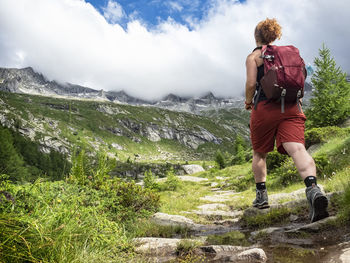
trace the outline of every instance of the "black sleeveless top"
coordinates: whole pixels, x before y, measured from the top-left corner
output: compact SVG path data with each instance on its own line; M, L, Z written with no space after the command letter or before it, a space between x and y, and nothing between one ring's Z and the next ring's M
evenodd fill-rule
M262 66L257 67L257 78L256 93L254 97L254 101L255 101L258 91L260 85L260 81L264 75L264 64L260 65ZM258 102L266 100L268 100L268 99L265 94L263 90L261 90L260 95L258 99ZM258 49L262 49L262 47L261 46L254 48L253 52Z

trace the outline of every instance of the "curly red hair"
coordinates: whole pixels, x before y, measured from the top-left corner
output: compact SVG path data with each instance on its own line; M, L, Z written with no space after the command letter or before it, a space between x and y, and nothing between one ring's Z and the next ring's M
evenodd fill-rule
M282 35L282 30L281 32L282 27L280 26L275 18L271 19L268 18L264 20L260 22L259 22L255 29L255 39L261 43L262 44L268 44L276 40L276 39L280 39Z

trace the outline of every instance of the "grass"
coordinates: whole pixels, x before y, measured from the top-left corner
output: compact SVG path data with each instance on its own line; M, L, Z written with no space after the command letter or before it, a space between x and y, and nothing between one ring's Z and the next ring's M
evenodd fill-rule
M210 245L224 245L243 246L249 246L250 244L243 233L239 231L233 231L222 235L209 235L206 240L206 243Z
M168 191L160 192L160 196L161 204L160 211L164 213L171 214L183 214L184 211L189 211L196 210L198 206L206 203L205 201L201 201L200 198L211 193L209 187L203 185L198 183L188 182L182 182L181 187L179 187L177 191ZM187 214L185 215L193 219L198 220L199 218L192 214Z
M0 210L0 262L68 262L92 262L96 261L113 262L121 258L120 262L134 257L131 238L125 230L135 219L145 217L147 212L141 208L151 201L138 186L133 188L132 184L108 181L97 190L96 186L82 185L60 181L54 182L44 182L38 181L33 184L18 186L12 184L1 177L0 186L0 191L9 197L5 199L1 195Z
M128 231L131 237L150 237L173 238L189 238L193 235L191 229L185 226L173 225L160 225L153 222L148 219L143 219L141 218L134 223Z
M280 224L284 223L288 221L289 217L292 213L292 209L284 207L279 208L271 209L266 213L251 215L245 215L241 218L241 222L245 227L253 229L259 229L267 227L278 224Z

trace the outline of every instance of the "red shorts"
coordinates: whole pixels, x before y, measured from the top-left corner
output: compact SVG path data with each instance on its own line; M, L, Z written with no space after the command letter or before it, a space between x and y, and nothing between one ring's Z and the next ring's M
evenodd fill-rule
M280 103L261 101L258 103L256 111L253 107L250 121L251 139L253 150L257 152L265 153L273 151L275 139L278 152L283 154L287 154L282 145L285 142L296 142L304 144L305 143L304 136L306 118L303 112L299 112L298 106L295 104L285 104L285 113L281 113L281 107Z

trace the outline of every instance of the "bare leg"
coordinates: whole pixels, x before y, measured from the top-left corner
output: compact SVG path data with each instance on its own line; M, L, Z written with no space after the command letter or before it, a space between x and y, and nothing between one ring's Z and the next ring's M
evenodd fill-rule
M266 177L267 173L266 168L266 159L267 153L261 153L253 151L252 169L254 174L255 182L258 183L262 182L266 182Z
M284 142L286 143L282 143L283 147L292 158L294 162L299 173L303 180L307 177L310 176L315 176L316 178L316 168L314 160L306 150L304 145L300 143L294 142Z

